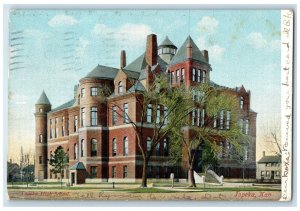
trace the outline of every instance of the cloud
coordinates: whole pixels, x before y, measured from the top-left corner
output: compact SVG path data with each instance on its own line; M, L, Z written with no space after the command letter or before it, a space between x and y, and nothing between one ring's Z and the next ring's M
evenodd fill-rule
M276 39L277 40L271 40L269 41L263 37L263 35L259 32L251 32L246 38L246 42L254 48L259 49L275 50L279 50L280 48L280 40Z
M49 26L53 27L69 25L69 26L74 25L78 23L78 19L77 21L73 16L63 15L65 14L61 14L54 16L48 23Z
M102 43L105 43L105 49L101 51L104 52L103 58L105 62L104 65L116 65L114 60L111 58L119 58L121 50L125 50L130 53L127 56L127 60L129 61L141 53L140 49L144 49L146 45L146 36L152 33L151 29L148 25L142 24L138 24L126 23L122 25L115 27L111 27L107 25L103 24L96 24L91 31L91 35L96 36L96 39L101 40Z
M249 34L246 38L247 42L255 48L260 49L258 48L263 48L267 47L268 43L266 39L265 40L261 33L257 32L253 32Z
M75 49L77 56L81 57L84 56L85 52L85 51L87 47L90 43L89 40L86 39L82 37L80 37L79 40L78 47Z
M196 40L197 47L198 46L201 50L205 49L208 50L209 54L210 62L212 63L221 61L223 57L226 50L226 49L215 43L213 44L211 44L207 38L208 37L202 36Z
M219 23L218 20L217 20L213 17L208 16L204 16L197 24L198 28L200 31L201 32L211 34L215 33L217 29Z

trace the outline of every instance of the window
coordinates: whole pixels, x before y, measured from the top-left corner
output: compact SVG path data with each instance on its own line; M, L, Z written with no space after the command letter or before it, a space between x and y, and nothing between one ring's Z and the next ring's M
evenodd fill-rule
M202 109L202 117L201 126L203 127L205 124L205 109Z
M280 177L280 171L276 171L275 173L277 177Z
M77 144L74 144L74 159L78 159L78 148Z
M71 119L67 118L67 123L66 132L68 136L69 134L69 130L70 120Z
M98 117L97 112L97 107L91 107L91 126L95 126L98 125L98 124L97 115Z
M112 155L113 157L117 155L117 145L115 137L112 141Z
M231 119L230 115L230 111L227 111L226 114L226 129L230 129L230 117Z
M197 69L193 68L192 73L192 81L195 81L196 79L196 70Z
M247 161L249 157L248 148L246 145L244 148L244 160Z
M52 119L50 119L50 139L52 139L53 135L52 121Z
M270 171L266 171L266 177L269 177L270 175Z
M199 107L197 110L197 126L200 126L200 120L201 116L200 109Z
M92 139L91 142L91 154L92 158L93 156L97 156L97 140L96 139Z
M157 107L156 121L156 124L159 124L161 120L160 117L161 119L160 106L159 104Z
M78 128L78 116L74 116L74 132L77 132Z
M184 81L185 79L184 69L182 67L181 72L181 80Z
M249 131L249 121L250 120L246 119L245 124L245 134L248 135Z
M123 178L127 178L128 176L128 168L129 167L125 166L123 168Z
M148 137L147 140L147 152L150 153L151 149L152 142L150 137Z
M81 108L81 126L84 127L85 125L85 108Z
M167 138L164 138L163 145L163 150L164 156L168 156L168 150L169 152L168 147L168 142Z
M147 107L147 123L151 123L152 121L152 106L150 103Z
M168 122L168 114L169 116L168 111L168 107L166 106L164 106L164 124L167 124Z
M128 155L128 138L126 137L125 136L123 146L124 152L123 150L123 155L126 156Z
M91 87L90 90L90 95L93 96L97 96L98 95L98 91L97 87Z
M197 78L199 79L196 81L200 83L201 81L201 70L198 70Z
M170 79L170 83L173 84L173 73L171 71L169 74Z
M123 105L124 115L124 122L125 124L129 123L129 118L128 107L128 103L126 103Z
M222 111L224 110L220 111L220 129L223 129L223 125L224 115L224 111Z
M213 121L213 128L216 128L217 126L217 116L218 115L214 114Z
M39 112L42 113L43 111L43 109L41 108L39 108Z
M231 151L232 147L231 143L227 142L226 141L227 147L227 158L231 158L232 157L231 154L232 154Z
M161 155L160 154L160 143L157 143L155 150L156 157L157 156Z
M243 109L244 103L244 98L242 97L240 97L240 109Z
M192 125L194 126L196 122L196 111L197 110L193 109L192 114Z
M113 106L112 109L112 124L115 125L116 125L117 121L117 117L116 106Z
M221 152L220 150L221 155L220 153L221 158L225 158L225 152L224 147L225 149L224 144L224 143L222 140L220 143Z
M115 178L116 176L116 166L112 166L112 178Z
M39 136L39 143L43 143L43 135L41 133Z
M204 71L202 71L202 83L205 83L206 81L206 72Z
M261 171L261 177L264 177L265 175L265 171Z
M91 166L91 178L96 178L97 176L97 166Z
M175 79L175 72L172 72L172 84L176 82Z
M267 167L271 167L271 163L267 163L266 165Z
M180 74L179 70L176 70L176 81L177 83L180 82Z
M39 164L42 164L43 162L43 157L41 156L39 156Z
M82 88L81 91L81 98L84 98L85 96L85 88Z
M124 93L123 92L123 87L122 82L121 80L118 84L118 94Z
M81 142L81 157L84 157L85 155L85 148L84 139L82 139Z
M58 134L58 129L59 128L55 127L55 138L57 138Z
M62 136L66 135L65 134L65 130L63 125L62 127Z

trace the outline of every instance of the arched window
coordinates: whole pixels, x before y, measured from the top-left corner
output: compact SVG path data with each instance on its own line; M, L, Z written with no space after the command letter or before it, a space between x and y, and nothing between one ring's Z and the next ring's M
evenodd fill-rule
M78 159L78 145L76 144L74 144L74 159Z
M97 140L96 139L92 139L91 142L91 156L97 156Z
M116 156L117 154L117 147L116 140L115 137L112 141L112 156Z
M240 109L243 109L244 103L244 98L242 96L240 99Z
M147 152L149 153L151 149L151 139L149 136L147 139Z
M84 139L82 139L81 142L81 157L84 157L85 155L85 148Z
M41 133L39 136L39 143L43 143L43 135Z
M122 82L121 80L118 84L118 92L119 94L123 93L123 87Z
M126 156L128 155L128 138L126 137L124 138L123 149L123 155Z

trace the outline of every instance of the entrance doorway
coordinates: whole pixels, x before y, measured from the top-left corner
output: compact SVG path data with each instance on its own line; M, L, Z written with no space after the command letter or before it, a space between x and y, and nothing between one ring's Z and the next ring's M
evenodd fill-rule
M75 184L75 173L71 173L71 185Z
M273 171L271 171L271 179L274 179L275 172Z

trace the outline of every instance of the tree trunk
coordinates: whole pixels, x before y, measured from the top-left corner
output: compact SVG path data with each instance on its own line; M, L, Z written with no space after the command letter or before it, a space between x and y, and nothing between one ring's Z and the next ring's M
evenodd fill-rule
M145 188L146 186L147 188L147 172L148 162L148 158L144 158L143 165L142 178L142 182L141 187Z
M192 172L194 172L192 167L190 167L188 171L188 177L189 183L189 187L196 187L195 178L194 177L194 173Z

